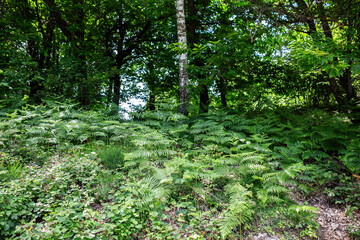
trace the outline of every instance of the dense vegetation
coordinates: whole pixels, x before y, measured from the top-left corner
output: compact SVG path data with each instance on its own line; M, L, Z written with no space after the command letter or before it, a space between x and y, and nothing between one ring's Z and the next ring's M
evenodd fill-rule
M218 111L192 118L183 116L172 109L136 114L134 121L119 121L117 116L105 111L78 111L74 106L47 102L47 106L28 107L3 115L0 127L1 161L0 223L2 236L18 239L61 239L76 238L115 239L144 238L153 239L180 238L201 239L240 238L243 232L256 232L267 228L284 233L295 231L304 239L316 236L317 225L314 219L314 208L306 205L301 206L289 199L289 189L311 194L327 193L335 204L343 204L353 211L359 208L360 196L359 184L352 182L351 172L359 172L359 128L350 122L347 115L316 110L292 111L288 109L258 113L244 113Z
M321 196L326 198L327 204L345 209L347 217L354 218L360 207L360 105L359 101L360 55L360 5L354 0L247 0L176 0L184 7L186 24L182 27L183 41L177 41L176 26L180 15L173 0L2 0L0 4L0 239L249 239L263 232L284 239L314 239L320 236L315 206L297 201L298 195L308 199ZM134 106L128 117L120 105L131 98L146 101L146 106ZM357 240L360 236L360 227L348 225L348 235Z

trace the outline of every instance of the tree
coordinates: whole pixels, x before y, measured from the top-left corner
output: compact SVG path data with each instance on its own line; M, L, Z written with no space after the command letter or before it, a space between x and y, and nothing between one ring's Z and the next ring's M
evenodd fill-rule
M185 7L184 0L176 0L176 11L177 21L178 41L181 52L179 56L179 99L180 103L179 112L185 115L188 115L188 111L187 109L189 102L189 93L188 84L189 86L187 67L188 60L187 47L187 35L186 31L185 12Z
M289 1L272 1L250 0L253 4L253 8L262 9L264 16L266 16L270 27L274 28L279 25L286 26L289 30L298 32L296 36L297 43L293 56L300 61L297 63L308 63L304 66L307 71L318 71L321 80L325 74L335 99L340 107L357 99L357 95L353 84L354 72L358 65L359 48L358 37L360 29L359 24L356 17L358 8L358 4L351 0L345 1L329 1L319 0L308 2L303 0Z
M85 22L87 21L86 16L86 3L82 0L73 0L69 2L65 2L61 3L68 8L64 11L56 4L54 0L44 0L45 4L46 3L58 26L66 37L68 41L71 46L74 57L75 57L78 71L79 74L74 76L74 80L79 88L78 91L78 100L81 104L85 106L89 106L91 102L89 94L90 90L89 91L90 85L88 82L88 76L87 53L87 48L86 39L90 37L86 35L86 27Z

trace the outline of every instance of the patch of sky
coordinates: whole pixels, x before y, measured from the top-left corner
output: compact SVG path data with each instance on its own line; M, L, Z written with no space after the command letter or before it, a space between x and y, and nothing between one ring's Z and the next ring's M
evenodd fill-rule
M146 106L146 98L147 100L149 94L145 83L139 83L135 85L138 90L139 90L138 93L127 99L122 101L119 106L119 111L125 120L131 120L132 118L131 113L134 112L138 111L142 109ZM123 91L123 86L122 89Z

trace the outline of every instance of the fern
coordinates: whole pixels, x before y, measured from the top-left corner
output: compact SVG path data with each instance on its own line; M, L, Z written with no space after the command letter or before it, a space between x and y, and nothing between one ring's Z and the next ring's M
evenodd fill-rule
M298 213L302 213L307 212L313 213L319 210L315 207L304 205L292 205L289 207L289 211L294 211Z
M147 177L135 183L129 183L123 187L123 191L127 191L130 193L126 200L125 204L129 203L134 202L136 207L139 214L146 215L141 217L143 220L152 208L153 209L161 203L164 203L169 198L170 190L169 185L162 183L153 177Z
M360 145L358 128L350 126L340 118L321 112L318 118L315 112L305 112L300 115L289 114L284 116L267 113L249 115L231 114L224 112L211 112L198 117L189 118L174 112L173 106L167 106L171 111L159 111L138 113L134 114L135 121L120 122L113 119L120 119L109 113L105 115L100 112L77 110L75 106L46 106L30 107L15 111L3 117L0 123L0 150L32 161L35 156L50 152L63 151L79 154L83 151L100 153L111 145L121 146L121 153L124 153L124 158L115 159L112 167L103 163L107 167L122 172L128 182L121 185L112 200L114 204L120 204L120 210L126 212L127 206L133 207L141 213L143 222L146 222L147 216L153 207L165 204L170 195L173 199L200 202L199 211L216 206L222 222L220 231L223 238L231 238L234 231L241 231L243 224L251 221L258 213L254 209L263 209L290 201L287 196L289 186L298 186L302 189L306 188L307 181L314 181L309 173L311 167L335 157L341 159L353 173L358 173ZM314 211L310 206L293 206L288 209L289 214L298 216ZM0 175L3 176L7 170L2 168ZM32 147L40 152L32 152Z
M222 237L225 238L233 232L237 227L241 227L241 223L242 224L251 220L252 218L253 210L251 209L252 203L250 199L252 195L252 193L238 183L233 184L225 186L226 192L230 198L229 205L227 209L224 213L224 215L220 229Z
M341 158L341 159L347 168L351 170L352 173L360 174L360 140L358 139L352 139L350 143L347 147L346 150L343 150L343 154L344 154Z

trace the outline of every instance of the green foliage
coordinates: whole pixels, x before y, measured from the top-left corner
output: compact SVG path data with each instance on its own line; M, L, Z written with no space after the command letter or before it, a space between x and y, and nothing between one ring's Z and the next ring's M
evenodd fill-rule
M79 202L79 207L90 203L92 194L90 186L94 183L96 174L99 169L96 162L91 155L90 156L77 157L55 158L40 169L36 166L28 166L24 171L22 177L7 183L2 183L0 197L1 197L0 206L1 211L0 216L1 236L11 236L15 227L35 221L39 221L48 215L54 213L53 211L59 207L67 208L67 204L77 205L76 202ZM25 234L28 231L24 229Z
M113 169L120 168L124 166L124 156L121 148L115 146L111 146L103 149L99 152L99 156L103 165L108 169Z
M351 227L347 230L349 231L349 236L353 238L354 239L360 239L360 229L358 228Z
M345 174L332 173L329 180L328 185L325 189L325 193L330 197L331 197L331 201L336 204L343 205L345 205L349 207L352 206L356 208L360 208L360 187L358 183L359 182L354 182L352 177Z
M8 163L7 166L4 166L4 162L1 162L0 169L0 181L8 181L17 179L21 176L23 169L22 165L19 163L12 163L14 164Z
M340 158L346 167L350 169L353 173L355 173L359 174L360 172L360 140L357 138L353 139L352 139L346 147L347 148L341 152L345 154Z
M175 145L183 147L177 149L176 157L159 163L152 161L153 156L141 155L142 163L147 156L148 162L139 169L145 172L152 172L161 182L171 184L179 191L195 192L201 200L211 205L219 201L218 194L212 189L217 187L222 188L226 185L225 191L229 196L221 196L227 203L222 206L224 217L220 230L224 238L231 235L232 231L253 219L254 205L259 204L263 207L273 204L278 204L286 201L287 185L296 185L296 179L301 173L310 169L302 164L300 159L294 162L288 161L280 163L278 158L272 156L272 143L265 133L271 126L264 125L264 119L260 118L257 120L263 124L261 125L255 121L251 122L236 115L220 113L218 114L209 114L192 122L180 121L182 125L187 124L191 126L190 131L185 129L181 131L182 139L176 139ZM165 113L155 112L146 116L160 119L159 125L155 124L154 120L146 120L144 124L149 123L163 133L171 134L177 126L171 123L171 119ZM147 145L154 149L164 148L161 141L137 141L136 145L145 149Z
M221 112L211 112L196 118L190 118L167 111L146 112L136 115L137 120L124 122L111 120L112 114L77 110L74 105L53 105L35 107L29 106L2 117L0 135L2 142L0 155L1 165L0 217L1 237L38 239L55 238L87 238L106 239L116 236L120 239L153 237L167 239L173 233L180 238L198 238L211 236L215 239L240 238L260 222L262 217L274 215L274 210L279 212L278 218L262 223L264 227L277 229L286 224L286 231L297 231L301 238L315 237L317 226L314 222L314 207L297 205L288 198L288 191L297 189L308 193L313 190L324 191L334 203L347 205L349 214L359 206L358 184L352 178L345 158L347 151L352 156L354 136L358 136L358 129L350 124L345 116L312 110L299 113L286 113L280 110L275 114L270 112L241 114Z
M0 144L9 152L22 157L25 162L29 160L35 160L35 162L43 163L48 157L46 153L59 150L65 150L73 148L85 148L92 144L101 146L110 142L121 143L125 138L123 128L118 121L111 120L111 116L107 117L102 115L98 112L90 112L84 113L75 109L75 105L66 105L62 106L58 103L48 102L48 106L28 106L8 114L1 123Z
M251 220L253 212L251 209L251 203L250 198L252 194L249 190L248 192L247 189L239 184L225 186L227 187L225 189L230 196L230 203L228 209L224 213L224 217L222 225L220 229L222 237L225 238L232 233L232 231L243 224L243 223Z

